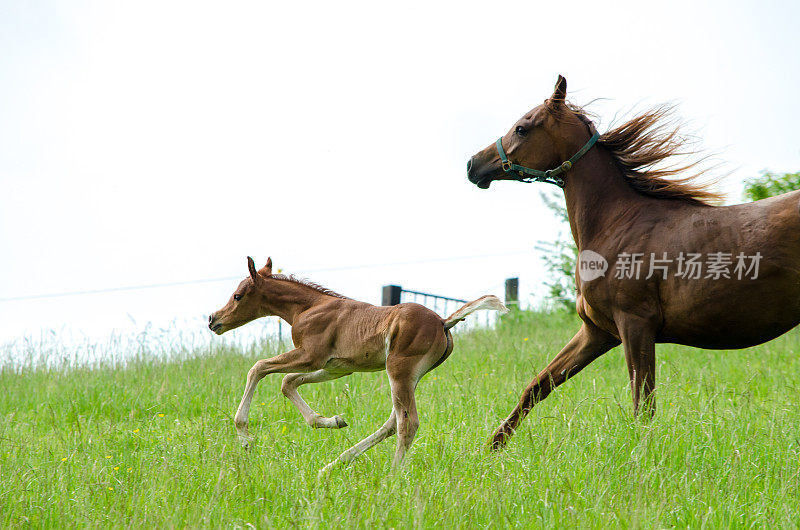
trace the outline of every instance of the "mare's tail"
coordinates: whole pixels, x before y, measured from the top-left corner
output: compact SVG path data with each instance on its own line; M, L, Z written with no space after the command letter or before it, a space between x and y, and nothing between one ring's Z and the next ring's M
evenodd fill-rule
M509 311L507 307L494 295L486 295L466 304L451 315L445 321L445 329L450 329L469 315L478 310L495 310L503 314Z

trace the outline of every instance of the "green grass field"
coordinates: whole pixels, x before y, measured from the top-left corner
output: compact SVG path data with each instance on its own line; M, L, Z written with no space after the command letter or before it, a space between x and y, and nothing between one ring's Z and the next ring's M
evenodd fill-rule
M386 373L358 374L332 382L302 387L301 392L312 407L325 415L342 414L351 426L337 431L310 429L280 392L281 374L269 376L259 385L251 415L251 431L258 441L249 454L240 449L231 424L247 371L255 359L277 353L278 344L236 348L218 342L182 353L177 361L146 360L169 352L146 352L125 367L46 369L25 368L0 370L0 527L12 527L356 527L562 527L723 528L800 526L800 334L797 330L762 347L739 351L712 352L668 345L658 347L658 413L649 424L633 419L625 363L619 347L601 358L534 409L504 452L493 454L484 449L489 434L514 406L522 389L579 327L572 315L524 313L508 319L497 329L457 335L452 357L420 382L417 392L421 426L405 466L392 472L393 437L348 466L335 469L324 483L317 483L317 470L384 422L391 408Z

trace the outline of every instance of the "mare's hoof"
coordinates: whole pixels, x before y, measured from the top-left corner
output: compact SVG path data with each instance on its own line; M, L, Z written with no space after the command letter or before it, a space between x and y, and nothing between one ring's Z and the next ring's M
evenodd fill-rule
M336 427L339 428L343 428L348 426L347 422L339 415L335 415L334 418L336 423Z
M511 435L505 431L505 426L501 426L493 435L489 443L489 449L494 452L502 450L505 446L507 442Z

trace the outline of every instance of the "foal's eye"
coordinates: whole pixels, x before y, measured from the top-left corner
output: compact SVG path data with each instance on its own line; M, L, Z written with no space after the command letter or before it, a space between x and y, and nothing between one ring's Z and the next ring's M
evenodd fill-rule
M234 294L233 298L234 298L235 301L237 301L241 300L242 296L243 295L238 294Z
M526 132L525 128L521 126L517 126L515 130L515 133L520 136L522 137L525 136Z

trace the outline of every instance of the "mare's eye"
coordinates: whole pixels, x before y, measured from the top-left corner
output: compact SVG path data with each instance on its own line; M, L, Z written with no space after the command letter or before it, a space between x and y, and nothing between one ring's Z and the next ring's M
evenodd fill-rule
M515 130L515 133L519 136L524 137L527 131L526 131L524 127L520 126L517 126Z
M235 301L237 301L241 300L242 296L243 295L238 294L234 294L233 298L234 298Z

